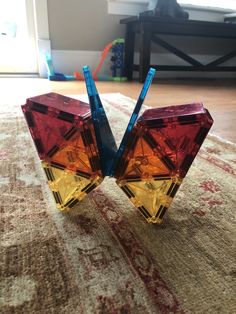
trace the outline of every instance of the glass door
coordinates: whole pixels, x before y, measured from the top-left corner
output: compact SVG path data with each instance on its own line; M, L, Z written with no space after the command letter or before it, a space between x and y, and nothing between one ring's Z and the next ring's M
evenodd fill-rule
M38 73L37 58L37 53L35 39L33 5L33 0L0 0L0 74L7 73Z

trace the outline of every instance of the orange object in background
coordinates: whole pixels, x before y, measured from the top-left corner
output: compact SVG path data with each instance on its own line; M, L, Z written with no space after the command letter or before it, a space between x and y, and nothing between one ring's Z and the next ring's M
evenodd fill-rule
M101 68L107 56L107 55L112 47L113 46L113 42L112 42L108 44L104 49L98 65L94 71L93 70L92 76L94 80L98 80L98 79L97 75ZM84 78L82 74L78 72L74 72L74 75L77 80L84 80Z

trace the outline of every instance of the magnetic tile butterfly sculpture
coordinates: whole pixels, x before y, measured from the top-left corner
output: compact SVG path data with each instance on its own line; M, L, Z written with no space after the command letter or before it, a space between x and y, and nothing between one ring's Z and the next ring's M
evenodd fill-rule
M161 223L164 215L179 188L213 123L212 117L201 103L173 106L147 110L139 117L140 110L155 73L155 69L150 69L120 145L118 149L89 68L85 66L84 75L90 104L54 93L47 94L29 98L22 109L44 170L51 190L58 208L62 210L70 209L101 183L105 176L115 177L117 184L139 210L149 223Z

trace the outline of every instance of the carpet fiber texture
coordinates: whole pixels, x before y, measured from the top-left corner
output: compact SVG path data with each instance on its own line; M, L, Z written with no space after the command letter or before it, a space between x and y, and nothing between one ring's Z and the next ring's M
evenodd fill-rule
M162 225L148 225L116 184L114 179L105 179L103 183L85 199L68 213L62 213L57 210L49 190L28 130L19 106L9 106L0 109L0 243L0 312L5 314L12 313L26 314L39 313L73 314L78 313L123 313L236 313L235 268L235 251L236 163L236 146L209 135L165 217ZM118 143L122 136L134 104L132 100L120 94L104 94L102 98ZM76 98L84 99L83 95Z

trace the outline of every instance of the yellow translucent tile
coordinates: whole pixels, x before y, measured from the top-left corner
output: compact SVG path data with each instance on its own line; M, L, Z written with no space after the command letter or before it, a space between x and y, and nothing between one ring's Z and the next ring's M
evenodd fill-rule
M124 180L117 182L117 183L129 198L132 203L136 206L149 223L161 223L164 215L166 211L170 206L173 199L182 181L182 179L175 177L170 178L166 177L167 178L156 179L152 179L137 181Z
M49 187L51 190L55 200L57 206L60 210L64 210L72 208L76 204L80 201L91 191L98 185L102 182L102 178L98 175L92 175L80 172L80 174L69 170L61 168L57 165L51 165L42 161L42 165L46 175L48 182Z

